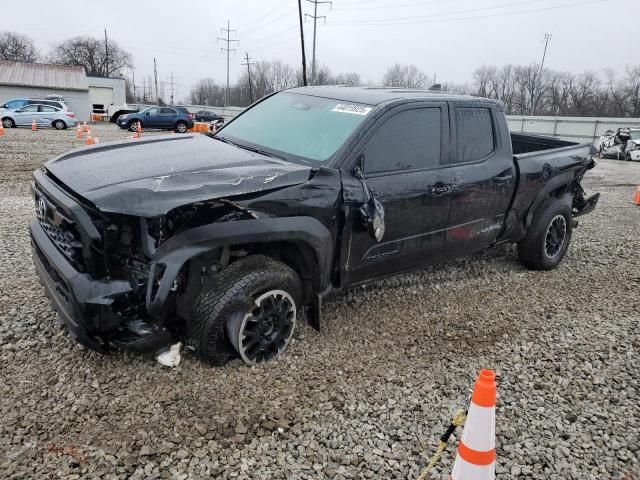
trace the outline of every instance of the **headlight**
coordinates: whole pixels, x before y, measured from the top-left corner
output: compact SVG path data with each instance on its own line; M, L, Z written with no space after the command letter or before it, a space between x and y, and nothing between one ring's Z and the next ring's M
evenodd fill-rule
M124 115L120 115L118 118L118 120L123 119L124 119L128 118L128 114L122 114Z

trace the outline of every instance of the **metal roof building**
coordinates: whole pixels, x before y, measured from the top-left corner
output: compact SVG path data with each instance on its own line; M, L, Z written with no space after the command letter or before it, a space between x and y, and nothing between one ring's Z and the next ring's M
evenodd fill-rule
M83 67L51 64L28 63L0 60L0 105L12 99L29 98L43 98L53 94L62 96L69 109L76 113L79 120L86 121L90 119L92 104L121 104L125 102L125 82L121 79L87 77Z

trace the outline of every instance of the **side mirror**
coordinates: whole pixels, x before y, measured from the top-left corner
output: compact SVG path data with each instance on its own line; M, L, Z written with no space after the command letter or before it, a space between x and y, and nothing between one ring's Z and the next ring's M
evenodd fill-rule
M360 219L364 227L372 238L378 242L383 239L385 232L385 215L383 205L375 198L375 194L366 184L364 176L364 163L365 159L364 155L360 155L357 160L352 171L353 176L361 182L365 198L364 204L359 211Z
M145 115L148 116L151 114L148 112L146 112Z

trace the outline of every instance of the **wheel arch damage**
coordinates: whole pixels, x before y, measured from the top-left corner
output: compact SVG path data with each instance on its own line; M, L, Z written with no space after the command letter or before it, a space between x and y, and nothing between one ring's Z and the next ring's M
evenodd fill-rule
M166 312L165 306L177 279L185 266L191 262L197 267L205 266L210 259L209 256L229 256L229 248L242 249L247 247L254 253L278 254L285 263L293 267L307 286L305 296L309 296L312 290L323 290L329 284L332 265L332 236L328 229L317 219L305 216L264 218L255 218L203 225L183 232L167 240L157 249L151 262L146 295L146 308L149 315L159 318Z

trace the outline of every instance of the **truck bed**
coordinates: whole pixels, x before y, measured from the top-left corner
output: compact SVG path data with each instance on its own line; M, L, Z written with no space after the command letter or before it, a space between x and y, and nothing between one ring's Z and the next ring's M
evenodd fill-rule
M549 137L515 133L511 133L512 146L514 165L516 169L516 186L512 206L513 211L517 219L525 219L535 208L541 199L546 198L548 194L558 189L565 190L571 185L574 180L581 177L587 169L591 168L592 145L587 143L582 144Z
M579 146L579 143L567 141L551 137L517 133L511 133L512 153L521 159L532 155L527 155L548 150Z

